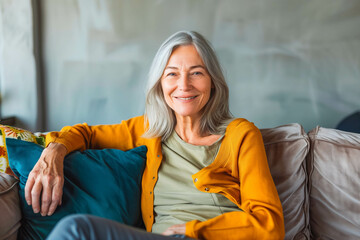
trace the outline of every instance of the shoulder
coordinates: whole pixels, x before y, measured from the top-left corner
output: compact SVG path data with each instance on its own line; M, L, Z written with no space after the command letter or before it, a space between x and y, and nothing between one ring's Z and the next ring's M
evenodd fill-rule
M235 118L237 119L233 119L229 124L226 129L226 132L241 131L248 131L255 130L259 131L259 129L255 126L253 122L251 122L244 118Z
M145 124L145 118L142 114L142 116L138 116L131 118L127 120L123 120L122 123L123 124L127 125L129 127L134 127L138 128L139 127L144 128Z
M248 119L241 118L237 118L232 120L229 124L226 129L225 136L229 139L238 141L242 141L241 139L247 138L248 140L251 135L251 138L255 137L256 138L262 138L260 130L256 127L254 123L247 120Z
M127 120L123 120L120 125L122 125L131 135L136 136L142 136L145 131L145 117L143 116L136 116L138 117L134 117Z

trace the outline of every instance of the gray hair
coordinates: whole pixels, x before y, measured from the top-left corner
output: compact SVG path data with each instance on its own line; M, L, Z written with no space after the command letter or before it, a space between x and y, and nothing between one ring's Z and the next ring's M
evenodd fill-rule
M224 77L219 63L215 53L209 42L203 36L196 32L192 31L180 31L169 37L159 48L153 60L148 77L148 83L146 92L145 115L145 124L149 124L147 130L143 136L148 138L155 137L160 137L164 140L168 138L174 129L176 124L176 118L174 112L166 103L164 98L160 80L169 59L174 49L180 46L189 45L193 45L197 50L204 63L207 70L212 80L213 86L210 98L204 107L204 110L201 117L200 130L200 134L224 134L228 123L233 119L229 109L229 90Z

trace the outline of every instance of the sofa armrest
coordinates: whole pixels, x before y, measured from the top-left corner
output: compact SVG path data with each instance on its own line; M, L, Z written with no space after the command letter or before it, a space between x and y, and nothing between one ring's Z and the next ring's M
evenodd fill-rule
M18 193L18 180L11 176L0 172L0 232L0 239L16 240L17 236L18 230L21 224L21 220L22 216L21 217L20 201Z

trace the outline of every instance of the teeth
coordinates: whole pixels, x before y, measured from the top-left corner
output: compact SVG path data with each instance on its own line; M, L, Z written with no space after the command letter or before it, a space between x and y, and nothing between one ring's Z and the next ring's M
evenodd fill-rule
M192 97L187 97L189 98L176 97L181 100L187 100L194 99L196 96Z

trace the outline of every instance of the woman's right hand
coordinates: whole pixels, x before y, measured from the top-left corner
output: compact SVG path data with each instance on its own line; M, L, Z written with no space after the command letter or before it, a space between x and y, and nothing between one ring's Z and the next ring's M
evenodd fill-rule
M25 197L27 204L32 206L34 213L40 212L42 216L49 216L53 214L58 205L61 205L62 199L64 180L63 169L63 162L68 150L63 144L57 143L50 143L47 148L44 149L37 163L29 174L25 187Z

